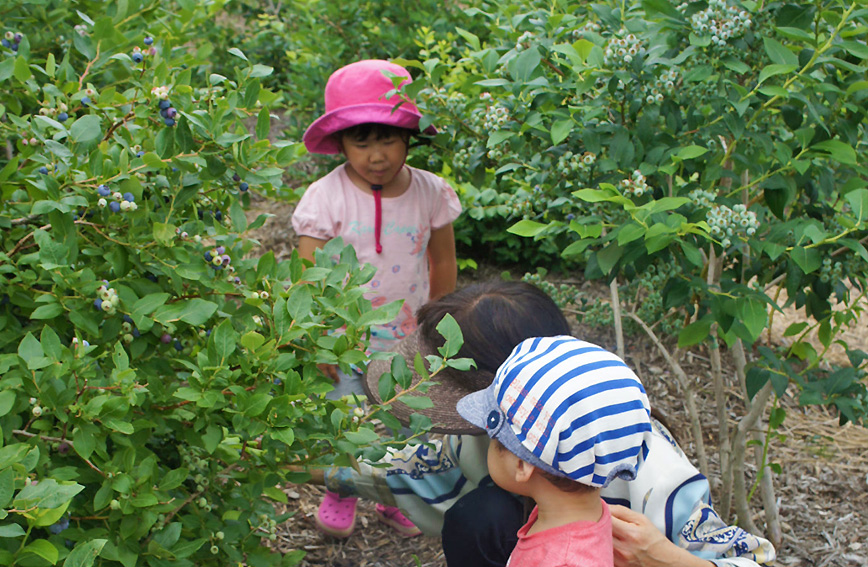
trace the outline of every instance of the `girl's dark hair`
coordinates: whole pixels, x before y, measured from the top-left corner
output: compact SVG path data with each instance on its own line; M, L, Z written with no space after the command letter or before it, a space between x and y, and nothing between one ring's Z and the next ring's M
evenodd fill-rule
M357 141L361 141L366 140L373 132L378 140L396 136L401 137L404 141L408 143L411 136L417 132L412 130L391 125L378 123L362 123L342 130L334 134L339 141L345 136L349 137Z
M437 347L445 341L435 328L447 313L452 315L458 324L464 337L464 343L457 357L466 357L474 359L478 370L492 375L520 342L528 338L571 334L569 324L559 308L549 296L533 285L523 282L494 280L489 282L475 283L427 304L420 308L417 314L419 330L423 343Z
M571 493L584 493L596 490L594 487L560 476L555 475L545 471L537 469L537 472L551 484L556 488L562 492Z

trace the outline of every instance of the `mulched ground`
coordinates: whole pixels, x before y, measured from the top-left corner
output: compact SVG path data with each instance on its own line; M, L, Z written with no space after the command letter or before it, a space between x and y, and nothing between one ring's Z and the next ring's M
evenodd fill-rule
M779 547L776 565L791 567L868 567L868 428L838 425L837 417L820 408L801 408L791 396L781 401L788 415L780 431L784 438L771 446L771 459L782 466L782 473L774 479L783 527L783 544ZM364 567L445 566L439 539L434 537L402 538L377 521L372 503L360 502L357 529L351 537L341 540L320 533L313 522L322 494L322 488L303 485L285 487L290 499L288 505L277 504L279 511L293 512L293 517L279 527L276 548L281 551L304 550L306 554L301 566ZM683 397L665 362L651 343L642 336L627 337L628 361L643 381L653 405L663 411L688 455L694 455ZM717 429L712 392L708 385L709 363L700 353L681 363L692 378L700 411L707 419L703 424L706 450L710 457L712 480L718 472L714 458ZM290 225L292 206L286 203L266 201L260 198L254 201L256 211L266 211L275 215L255 235L264 250L273 250L278 258L287 258L296 240ZM576 327L578 335L614 350L614 338L598 331ZM481 268L477 273L461 274L459 285L497 275L502 270ZM849 332L848 339L868 342L867 327ZM585 283L583 287L602 296L605 292L599 284ZM754 518L757 525L764 525L761 510Z

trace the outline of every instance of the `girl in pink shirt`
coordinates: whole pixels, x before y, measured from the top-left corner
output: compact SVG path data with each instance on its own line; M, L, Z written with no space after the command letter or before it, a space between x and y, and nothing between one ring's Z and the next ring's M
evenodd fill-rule
M376 273L366 295L375 307L396 300L403 300L402 310L393 322L371 328L371 351L388 351L416 328L415 312L421 305L456 289L457 266L452 223L462 211L456 193L444 180L434 174L406 165L410 136L419 133L420 112L413 103L397 94L393 78L400 79L400 87L412 81L406 69L383 60L364 60L343 67L332 74L325 87L325 114L312 123L302 138L310 153L331 154L343 153L347 161L310 186L293 212L292 225L299 237L298 251L302 258L312 259L315 250L338 236L353 247L360 262L375 265ZM347 537L354 530L356 498L345 498L328 491L317 515L317 524L323 531L337 537ZM421 532L395 508L377 505L377 516L407 537ZM341 375L333 367L326 372L338 382L332 395L364 394L360 377ZM437 130L430 126L423 133L434 134Z

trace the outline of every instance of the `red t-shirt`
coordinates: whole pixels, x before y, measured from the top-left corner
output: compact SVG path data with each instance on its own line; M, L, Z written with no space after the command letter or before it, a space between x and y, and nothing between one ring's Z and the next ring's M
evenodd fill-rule
M611 513L608 506L603 500L603 513L598 522L582 521L575 522L529 535L528 532L537 520L538 508L534 508L527 523L518 531L518 542L509 559L506 567L614 567Z

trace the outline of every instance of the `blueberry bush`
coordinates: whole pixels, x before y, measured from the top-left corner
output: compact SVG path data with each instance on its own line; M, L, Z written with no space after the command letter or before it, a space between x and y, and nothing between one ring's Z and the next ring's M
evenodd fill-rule
M284 106L281 126L291 137L300 138L303 131L323 110L322 88L331 72L354 59L388 59L396 57L418 58L420 46L411 30L424 29L446 41L459 37L453 32L456 25L484 33L484 28L463 11L457 2L432 0L373 2L366 0L348 0L338 3L327 0L293 0L275 3L256 0L228 2L207 32L214 45L232 44L243 50L250 58L274 68L274 72L263 80L263 85L282 95ZM218 60L226 57L226 52L213 54Z
M459 227L458 238L474 244L493 243L483 252L526 265L583 270L586 278L605 278L613 290L608 313L557 290L575 309L604 323L627 321L653 336L679 376L684 374L677 362L688 348L707 348L713 371L710 385L717 395L723 514L734 508L739 523L753 528L747 499L757 490L763 497L769 536L780 542L772 480L779 468L768 448L786 412L775 400L789 392L803 404L829 405L846 422L865 423L868 409L864 353L848 346L840 333L862 316L868 261L866 221L868 217L868 81L868 8L863 1L824 0L812 3L705 0L692 1L648 0L641 2L548 2L476 3L466 11L492 29L486 37L458 28L463 41L446 44L424 38L420 59L405 62L422 76L413 86L431 120L444 127L428 157L429 167L455 180L471 220ZM788 305L800 310L805 320L787 327L788 346L777 348L765 339L775 315ZM757 451L759 475L754 486L746 485L745 451L753 445ZM844 346L852 365L835 369L824 358L834 344ZM731 356L736 373L731 389L721 369L721 353ZM737 427L726 426L732 409L741 407ZM513 234L534 240L515 245ZM555 252L566 265L550 260Z
M399 423L379 405L360 411L353 400L325 400L331 385L317 369L318 364L365 365L368 325L391 320L399 305L372 308L360 287L372 277L371 267L359 266L352 249L333 241L307 268L297 256L279 263L271 252L257 256L249 232L264 223L267 215L248 220L250 192L279 193L284 170L304 154L300 143L268 140L278 94L263 86L274 70L228 45L215 66L214 48L199 34L218 13L224 2L80 1L47 0L3 5L0 56L0 480L0 564L28 566L293 565L304 553L272 554L268 546L280 521L271 502L285 500L280 484L307 477L296 470L302 465L381 458L393 440L374 432L374 421L396 429ZM407 391L424 391L427 382L410 389L410 373L401 359L380 383L383 399L393 399L396 381ZM444 355L454 354L461 334L446 320ZM424 418L411 423L418 432L428 425ZM431 403L421 396L411 402L416 408Z

